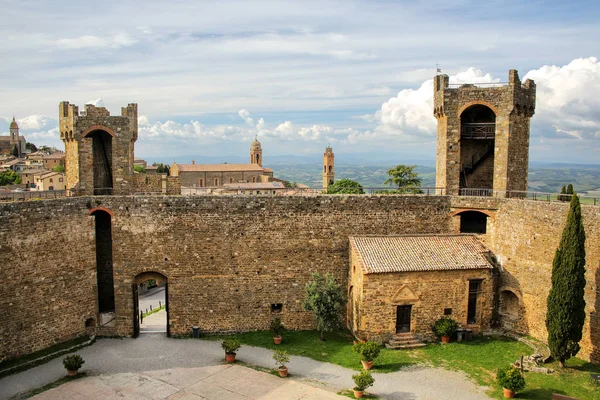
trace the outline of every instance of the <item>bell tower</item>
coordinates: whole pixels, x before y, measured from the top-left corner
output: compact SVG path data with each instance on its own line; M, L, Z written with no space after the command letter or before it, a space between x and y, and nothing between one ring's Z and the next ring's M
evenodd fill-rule
M261 143L257 140L256 136L255 139L252 143L250 149L250 163L253 164L258 164L261 168L262 166L262 150Z
M19 129L18 125L15 120L15 119L14 115L12 121L10 124L9 131L10 129L10 142L11 152L13 151L14 147L17 147L18 155L18 157L21 157L21 154L22 150L19 135Z
M325 150L323 158L323 189L326 190L328 186L334 183L334 154L332 148L328 145Z
M448 75L438 75L434 77L434 115L437 120L436 176L436 187L445 189L447 195L508 196L512 192L526 191L528 186L528 165L530 126L530 120L535 110L536 86L534 82L528 79L522 84L516 70L510 70L508 83L474 84L450 85Z

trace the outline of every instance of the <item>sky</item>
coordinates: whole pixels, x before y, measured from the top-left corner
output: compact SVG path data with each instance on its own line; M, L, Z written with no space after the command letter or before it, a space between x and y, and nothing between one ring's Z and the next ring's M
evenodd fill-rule
M13 114L28 141L65 148L58 135L58 102L104 105L116 116L127 103L139 104L139 138L135 146L136 158L194 156L199 163L202 156L244 156L256 134L262 143L265 163L271 155L318 155L331 143L338 158L346 154L360 154L373 158L384 156L435 158L435 119L432 112L432 80L437 66L455 82L507 82L509 69L518 69L522 80L532 78L537 84L537 110L531 122L530 160L538 161L600 164L600 87L600 2L588 1L398 1L135 1L131 0L92 2L63 0L59 2L1 0L0 40L0 134L7 134Z

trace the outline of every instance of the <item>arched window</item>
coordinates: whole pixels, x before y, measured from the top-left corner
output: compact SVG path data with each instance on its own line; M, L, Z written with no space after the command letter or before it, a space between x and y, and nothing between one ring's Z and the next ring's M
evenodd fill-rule
M234 179L232 176L230 179L230 183L234 183Z
M326 173L327 171L327 166L322 167L324 168L324 171L322 172Z
M111 312L115 311L114 279L113 274L112 234L111 215L109 212L98 209L91 213L95 218L96 264L97 274L98 307L100 313Z
M496 121L496 115L489 107L480 104L476 104L469 107L462 112L460 117L461 125L460 152L461 167L460 176L460 188L469 189L462 192L462 194L487 195L491 195L491 189L493 189L494 167L494 157ZM486 189L485 191L472 189Z
M332 173L332 168L333 168L330 164L329 169L329 173Z
M503 290L500 294L500 314L511 317L519 317L519 300L517 296L512 291L508 290Z
M216 178L214 180L214 186L219 186L219 180L220 179Z
M255 183L256 183L256 177L252 177L252 182Z

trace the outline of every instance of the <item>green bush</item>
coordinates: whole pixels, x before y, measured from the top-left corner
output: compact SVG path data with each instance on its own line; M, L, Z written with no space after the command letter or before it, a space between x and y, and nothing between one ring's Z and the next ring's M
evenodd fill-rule
M224 340L223 340L221 344L221 347L225 350L226 354L235 354L235 353L241 346L241 345L240 341L234 338L228 338Z
M271 332L273 333L274 337L278 337L282 336L282 335L285 330L285 328L280 319L281 318L275 318L271 321L270 328Z
M81 368L81 367L85 362L81 356L77 354L73 354L68 356L63 359L63 364L66 369L70 371L75 371Z
M504 388L517 392L521 391L525 386L525 380L523 376L519 370L513 366L509 366L504 368L499 369L497 373L497 379L499 384Z
M458 323L451 318L447 317L442 317L435 322L432 329L436 336L451 336L457 331L458 327Z
M275 350L273 355L273 359L278 367L280 368L284 368L286 364L290 361L290 357L286 351L279 350Z
M352 375L352 379L354 380L355 385L354 390L359 391L363 391L368 387L372 386L374 383L374 379L368 371L364 370L359 373Z
M360 355L362 361L370 362L376 359L379 355L381 350L381 346L377 343L372 341L368 341L364 343L356 343L353 347L353 351Z

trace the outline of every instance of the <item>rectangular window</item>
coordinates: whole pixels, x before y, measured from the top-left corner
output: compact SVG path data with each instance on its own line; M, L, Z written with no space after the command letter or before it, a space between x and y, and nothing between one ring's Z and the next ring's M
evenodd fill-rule
M469 280L468 306L467 321L468 324L475 324L477 321L477 307L478 299L481 289L482 280Z

